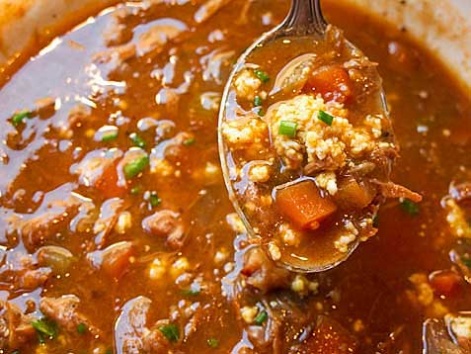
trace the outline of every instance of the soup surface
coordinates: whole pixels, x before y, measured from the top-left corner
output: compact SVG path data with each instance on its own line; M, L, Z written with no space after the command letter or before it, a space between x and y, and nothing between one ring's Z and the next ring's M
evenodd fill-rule
M281 21L289 8L286 0L241 1L130 1L109 9L41 49L14 76L5 78L0 98L0 353L383 353L420 353L425 345L430 352L465 353L470 352L471 321L466 311L471 309L470 274L471 258L471 158L471 105L469 95L458 90L452 78L422 48L407 38L407 30L398 31L356 9L326 3L326 17L345 30L345 35L379 65L400 151L392 179L424 195L420 205L407 200L389 200L379 211L377 235L362 245L345 263L327 272L305 276L277 267L258 247L250 242L229 201L220 171L217 147L217 117L222 90L237 57L259 35Z

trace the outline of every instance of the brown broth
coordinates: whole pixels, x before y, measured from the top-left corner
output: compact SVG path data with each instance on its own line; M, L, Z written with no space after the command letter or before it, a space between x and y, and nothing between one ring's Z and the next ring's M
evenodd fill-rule
M220 174L216 140L217 106L204 108L202 99L220 95L236 57L259 35L281 21L288 8L285 0L252 2L249 13L244 13L245 1L235 0L204 24L196 24L193 16L201 2L185 2L181 5L158 4L145 9L135 3L124 21L126 28L122 38L130 37L134 27L139 34L151 27L150 23L160 18L175 18L194 30L165 45L162 49L129 59L115 67L110 63L99 63L92 57L106 49L102 35L117 10L112 10L65 35L20 69L0 90L0 233L2 261L0 269L0 299L16 304L24 311L27 307L35 318L43 317L38 308L41 298L75 294L80 300L79 310L101 332L98 338L59 327L59 336L40 345L36 335L12 348L1 348L0 353L9 353L17 348L21 353L112 352L115 338L124 333L115 331L115 323L127 301L144 295L153 301L147 317L148 326L179 312L178 308L196 308L194 317L175 316L182 338L185 325L195 323L195 330L170 348L186 353L235 352L237 343L247 343L246 326L239 313L240 303L277 299L277 292L266 295L249 292L249 300L234 295L233 281L241 267L240 253L233 250L244 245L244 236L237 235L226 222L226 216L233 212ZM408 36L357 10L329 3L325 10L330 21L344 29L346 36L379 65L401 154L394 171L394 180L422 193L424 197L418 216L408 215L395 200L384 206L379 214L379 234L361 246L348 261L333 270L309 278L319 283L319 294L301 297L288 291L288 297L309 315L327 314L358 337L361 353L421 352L422 321L435 314L414 300L413 284L408 280L414 273L429 274L434 271L453 267L448 254L457 242L446 224L446 214L439 201L447 194L450 182L470 171L471 113L469 97L460 91L438 62ZM116 181L104 192L93 186L80 185L70 166L80 162L88 152L98 149L120 148L124 153L133 145L128 135L137 131L138 121L146 117L174 122L170 137L182 131L194 138L194 142L176 144L175 151L166 153L174 172L169 176L152 173L147 169L115 191ZM71 197L71 190L90 200L96 218L104 201L114 196L122 199L124 207L132 216L132 225L122 234L113 229L104 237L102 249L123 240L133 242L132 258L116 278L90 262L90 253L99 249L97 233L90 228L75 232L73 219L77 212L71 211L60 222L48 224L40 239L30 242L39 231L25 235L23 220L45 215L42 200L48 196L55 201L64 201ZM36 251L42 244L67 248L76 258L66 275L51 274L45 281L27 285L25 271L38 269ZM185 233L183 247L176 249L169 247L164 238L145 232L141 224L145 217L165 208L180 214ZM469 286L464 280L457 295L439 299L449 312L471 310ZM35 101L52 96L56 108L42 109L15 128L10 122L16 111L35 111ZM79 103L91 107L81 125L72 128L73 136L61 129L66 126L70 110ZM145 151L157 155L163 146L154 129L138 132L146 142ZM119 125L117 139L108 142L94 141L94 133L105 124ZM149 270L155 258L169 262L160 279L150 279ZM177 276L170 264L183 256L189 266ZM155 103L165 99L163 88L178 88L182 90L165 104ZM156 191L162 203L152 208L145 191ZM393 45L400 46L405 56L404 62L389 53ZM201 291L192 295L188 290L193 282L201 284ZM208 345L208 339L218 339L217 349ZM30 255L32 265L19 259ZM215 255L219 252L225 255L222 262ZM301 321L286 324L296 328Z

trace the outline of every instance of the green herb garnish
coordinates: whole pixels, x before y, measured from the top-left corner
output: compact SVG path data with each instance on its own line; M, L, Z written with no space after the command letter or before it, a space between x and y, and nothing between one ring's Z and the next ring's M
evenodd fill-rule
M178 341L179 339L179 330L177 326L173 324L167 324L169 325L164 325L158 328L159 330L167 339L168 340L173 343Z
M254 73L258 79L259 79L264 83L268 82L270 79L269 75L265 72L259 69L254 69Z
M184 296L185 295L192 296L196 296L200 294L201 292L201 285L198 283L193 283L190 287L190 288L183 291Z
M24 120L31 117L31 112L29 111L25 111L15 114L12 118L12 124L16 127L22 123L24 122Z
M118 132L116 129L115 131L111 131L107 132L102 135L101 140L103 142L108 142L116 140L118 136Z
M134 146L135 146L139 147L143 149L146 147L146 142L142 139L144 138L140 137L137 133L131 133L129 136Z
M254 97L253 103L255 107L259 107L262 106L263 101L261 97L257 95L257 96Z
M183 142L183 145L186 146L190 146L194 144L196 140L194 137L190 137L192 138L185 139Z
M215 338L211 338L207 339L207 344L212 348L217 348L219 345L219 340Z
M320 110L318 113L318 119L325 123L326 124L330 126L331 126L334 119L334 117L333 116L329 114L324 111Z
M151 192L151 193L149 197L149 204L150 204L152 208L154 208L160 205L162 201L161 199L156 192Z
M135 177L141 173L149 164L149 157L146 155L139 157L123 166L123 169L126 179L130 179Z
M408 199L401 199L400 201L400 205L403 210L407 213L412 216L415 216L419 214L420 210L419 206L415 203L412 201Z
M379 216L377 215L376 214L373 218L373 227L377 228L379 225Z
M51 338L55 338L57 335L57 325L53 322L49 320L44 318L45 319L40 319L32 321L31 324L32 326L36 331L40 337L40 341L45 336Z
M471 258L468 256L464 256L466 257L462 257L461 260L462 264L466 266L469 269L471 269Z
M296 136L297 127L297 123L292 121L282 121L284 120L280 121L279 131L278 131L280 135L283 135L288 137L293 138Z
M139 185L137 186L135 186L131 188L130 192L132 195L136 195L140 194L140 193L142 189L143 188Z
M259 312L254 320L254 322L255 324L260 326L261 325L268 320L268 315L266 311L262 311L260 312Z
M88 328L86 324L82 323L81 323L77 325L77 332L81 335L82 335L88 332Z

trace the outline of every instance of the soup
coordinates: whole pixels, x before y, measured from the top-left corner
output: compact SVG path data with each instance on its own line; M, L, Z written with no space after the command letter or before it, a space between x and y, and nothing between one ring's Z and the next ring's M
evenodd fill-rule
M251 242L229 202L220 171L217 147L217 116L222 89L236 58L255 38L281 21L288 9L286 1L211 1L156 1L128 2L107 10L44 47L13 76L6 79L1 91L0 204L1 269L0 346L3 353L335 353L419 353L425 345L431 350L469 352L469 276L471 231L469 226L471 117L470 99L424 49L407 37L407 32L396 31L359 10L326 3L326 16L379 66L401 155L395 166L393 180L424 195L420 205L406 200L391 200L382 207L377 218L378 234L360 247L344 264L324 273L303 276L278 267Z

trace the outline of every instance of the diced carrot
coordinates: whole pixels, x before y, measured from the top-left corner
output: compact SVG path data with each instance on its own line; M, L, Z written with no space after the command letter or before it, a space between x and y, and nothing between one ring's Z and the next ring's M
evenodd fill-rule
M325 101L336 101L340 103L346 103L351 98L353 93L352 82L346 70L342 66L336 65L329 65L327 66L323 66L313 72L303 88L303 92L308 93L320 94Z
M338 191L335 196L335 199L338 204L346 209L362 209L369 205L372 201L375 196L375 192L372 188L368 188L366 185L362 185L354 179L349 179L339 183L339 187Z
M118 174L116 169L116 165L113 163L108 166L104 169L102 174L96 182L95 184L95 188L102 193L105 198L109 198L122 196L126 191L126 187L118 185Z
M442 271L437 271L430 274L429 279L430 284L437 294L449 297L455 295L459 290L461 286L462 282L460 275L455 272L451 270L440 270Z
M129 266L130 262L130 258L134 255L134 247L131 242L123 241L124 242L119 242L112 245L103 250L101 255L102 259L101 268L110 276L114 278L120 278L122 274L126 271Z
M312 335L305 340L302 345L299 353L322 354L353 354L357 352L358 348L358 343L355 337L351 334L336 321L330 318L324 316L320 316L317 326Z
M312 180L304 180L303 181L285 186L276 190L275 201L277 207L282 215L286 217L297 226L301 228L314 229L318 228L320 222L332 214L337 210L337 206L328 198L322 196L320 191Z

